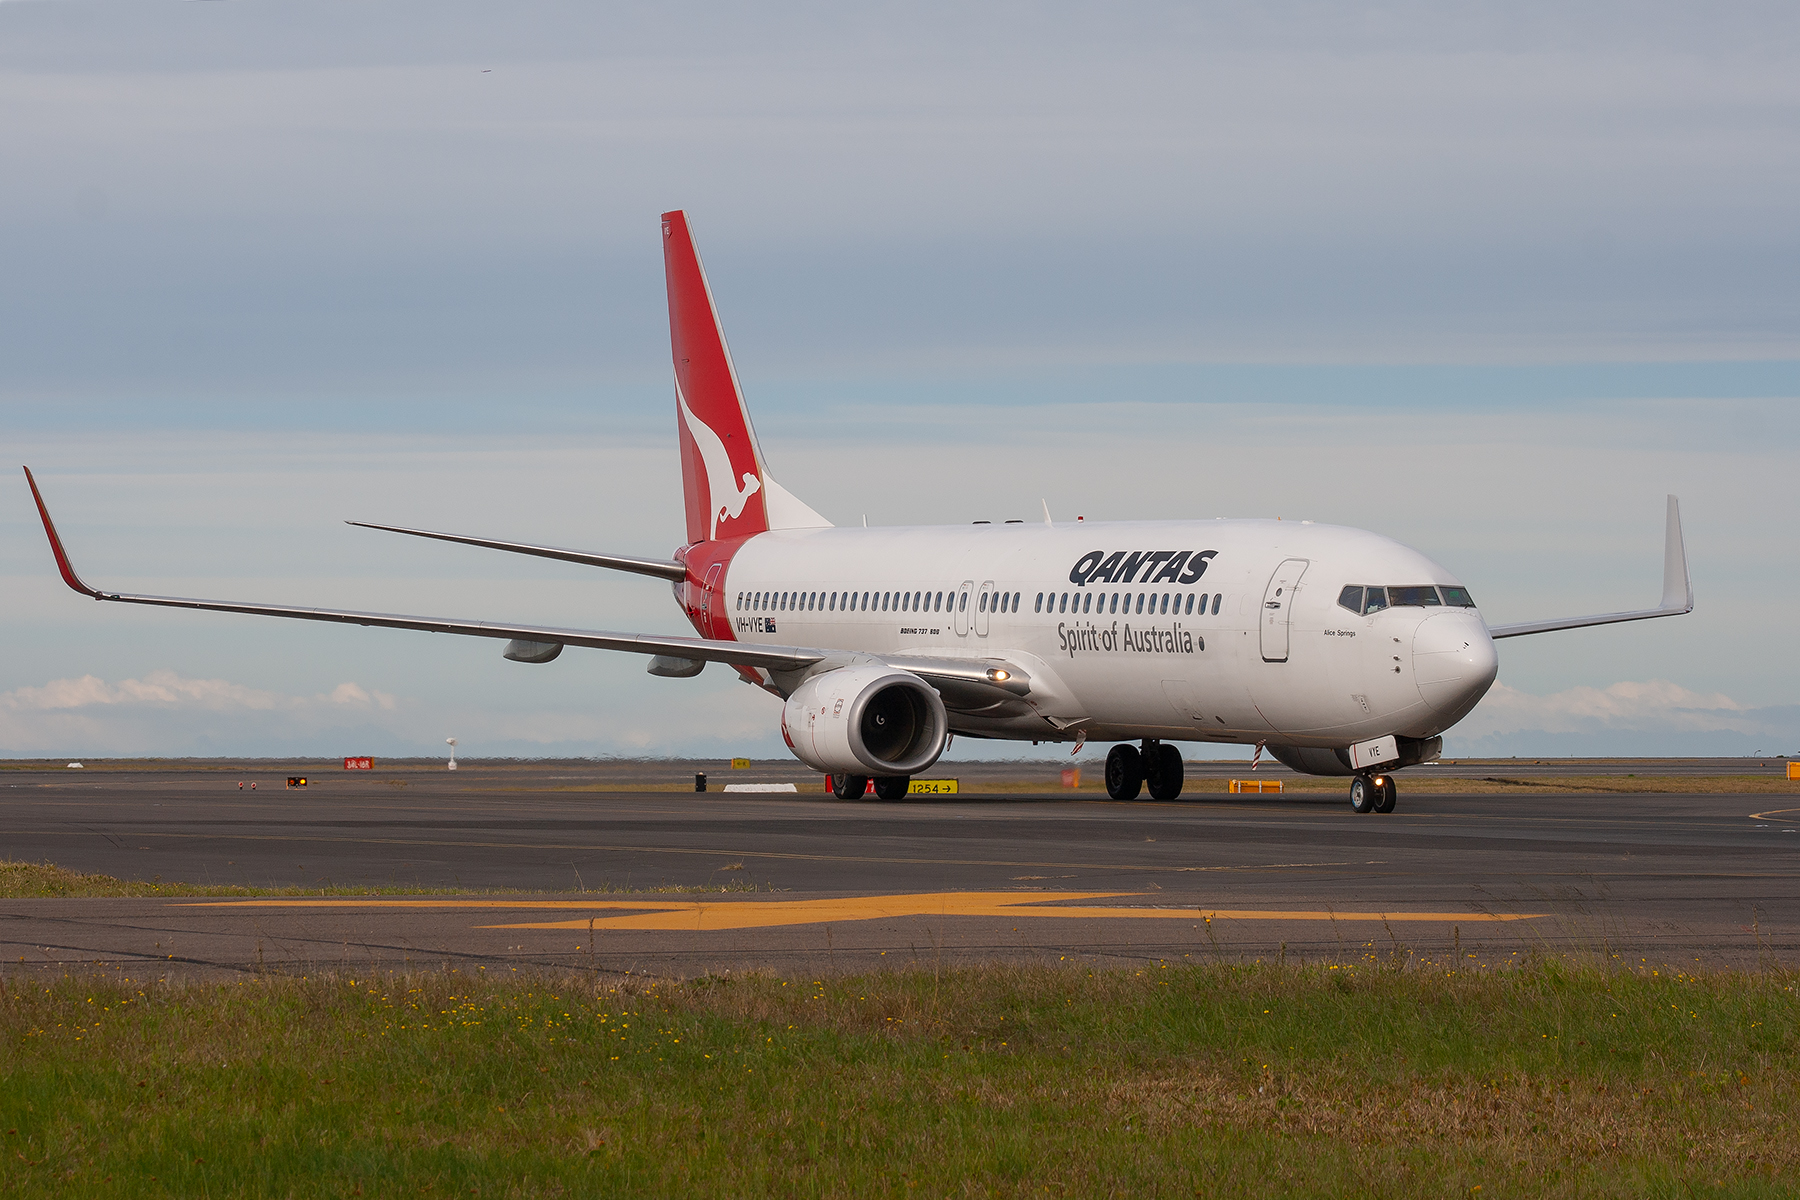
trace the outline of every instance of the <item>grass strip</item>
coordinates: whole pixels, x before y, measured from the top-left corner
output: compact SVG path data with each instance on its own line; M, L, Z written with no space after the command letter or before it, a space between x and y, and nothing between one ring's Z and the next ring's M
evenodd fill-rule
M1134 972L998 966L824 979L706 978L684 983L471 976L264 978L226 985L138 986L118 979L7 980L0 994L0 1187L12 1194L99 1196L591 1195L872 1196L1791 1196L1800 1184L1800 1132L1795 1125L1800 1006L1792 973L1638 974L1545 961L1506 971L1156 964Z
M95 898L124 897L218 897L476 895L529 895L564 894L556 889L461 889L432 885L390 885L347 887L256 887L240 885L163 882L159 877L148 881L119 879L108 875L78 872L49 863L0 860L0 899ZM768 890L750 882L733 882L720 885L664 885L634 888L606 884L569 890L567 894L706 894L754 892ZM742 870L741 862L723 870Z

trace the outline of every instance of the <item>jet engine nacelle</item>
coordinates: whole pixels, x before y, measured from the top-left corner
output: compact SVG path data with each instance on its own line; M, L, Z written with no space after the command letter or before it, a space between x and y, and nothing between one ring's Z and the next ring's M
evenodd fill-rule
M790 695L783 710L782 731L788 744L800 761L824 773L886 777L910 775L928 768L937 760L947 743L948 723L944 706L936 691L919 676L880 664L838 668L810 677Z

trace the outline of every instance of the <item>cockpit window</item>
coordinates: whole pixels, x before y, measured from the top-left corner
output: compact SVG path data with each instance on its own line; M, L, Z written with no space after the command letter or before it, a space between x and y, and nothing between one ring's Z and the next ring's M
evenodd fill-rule
M1364 588L1360 586L1347 586L1341 591L1338 601L1339 606L1343 607L1352 612L1360 614L1362 610Z
M1441 602L1435 587L1427 585L1422 586L1390 587L1389 591L1391 603L1395 606L1440 606Z
M1389 606L1386 589L1382 587L1367 587L1363 613L1370 614L1384 610Z
M1475 607L1475 603L1467 589L1461 587L1443 586L1440 590L1447 606L1462 607Z

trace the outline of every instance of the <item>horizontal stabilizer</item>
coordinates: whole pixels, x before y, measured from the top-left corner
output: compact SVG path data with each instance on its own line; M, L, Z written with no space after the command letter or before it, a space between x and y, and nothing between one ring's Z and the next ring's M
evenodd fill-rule
M1657 608L1568 618L1490 626L1490 637L1497 639L1574 628L1686 614L1693 610L1694 600L1685 554L1685 550L1677 496L1668 495L1666 510L1665 556L1661 602Z
M555 547L505 541L355 521L345 521L349 525L512 552L657 577L677 582L686 578L686 568L682 563L672 560L647 559L620 555L600 554Z

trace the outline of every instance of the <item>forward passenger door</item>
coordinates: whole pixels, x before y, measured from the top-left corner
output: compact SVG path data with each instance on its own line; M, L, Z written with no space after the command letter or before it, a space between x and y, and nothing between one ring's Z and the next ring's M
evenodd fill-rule
M1282 562L1272 575L1265 589L1260 619L1262 659L1265 663L1288 662L1289 653L1292 607L1300 580L1309 565L1309 560L1289 559Z

